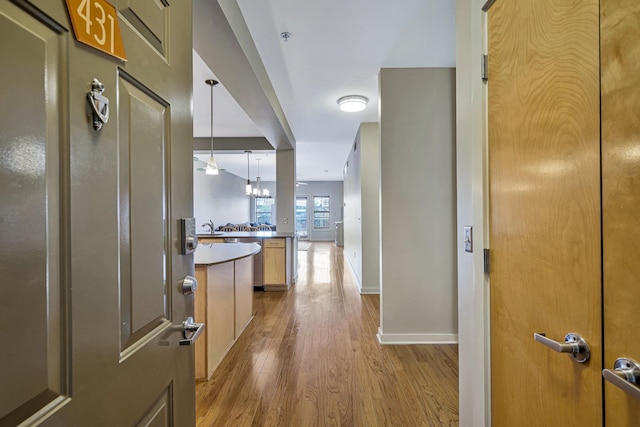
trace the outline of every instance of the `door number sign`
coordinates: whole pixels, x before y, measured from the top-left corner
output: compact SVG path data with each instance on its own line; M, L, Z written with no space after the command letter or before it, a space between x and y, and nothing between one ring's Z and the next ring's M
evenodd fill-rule
M67 8L70 15L75 36L78 41L110 55L123 60L127 60L121 34L116 9L105 0L66 0Z

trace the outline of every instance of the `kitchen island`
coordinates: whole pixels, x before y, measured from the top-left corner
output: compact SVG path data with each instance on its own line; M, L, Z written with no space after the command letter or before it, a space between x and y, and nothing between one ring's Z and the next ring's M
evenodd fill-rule
M201 242L194 253L195 271L198 287L195 293L194 317L196 323L205 323L205 332L196 343L196 380L208 380L226 354L253 318L253 256L259 255L262 247L256 243L207 243Z
M203 243L258 243L262 248L262 252L254 257L254 287L261 290L270 291L278 291L287 290L297 279L297 236L295 232L262 231L246 232L216 232L212 234L197 234L199 241Z

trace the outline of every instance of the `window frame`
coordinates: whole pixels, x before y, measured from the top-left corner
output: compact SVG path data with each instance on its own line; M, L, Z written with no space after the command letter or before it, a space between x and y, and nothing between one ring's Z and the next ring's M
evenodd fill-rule
M312 219L313 226L313 230L331 230L331 203L330 196L317 196L313 195L313 221ZM327 201L326 206L327 204L326 210L323 206L324 204L321 200L320 206L322 209L318 211L318 206L316 203L316 199L326 199ZM321 221L326 220L327 226L322 226L320 227L316 226L316 221ZM323 214L323 216L318 217L317 214ZM323 217L325 213L327 217Z
M258 201L263 201L267 199L261 198L254 198L254 204L255 222L259 224L265 223L259 220L259 215L265 215L268 213L265 211L260 211L258 207ZM274 224L273 219L273 209L274 203L265 203L260 205L263 207L268 207L269 209L268 211L269 219L267 222L270 224Z

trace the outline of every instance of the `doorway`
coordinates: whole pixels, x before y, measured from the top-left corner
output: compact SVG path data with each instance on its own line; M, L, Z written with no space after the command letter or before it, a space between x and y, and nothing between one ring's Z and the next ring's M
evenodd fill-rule
M297 196L296 198L295 213L296 227L295 229L297 233L300 240L309 240L308 227L308 204L309 196Z
M309 240L309 196L296 196L296 233L298 233L298 239L303 240Z

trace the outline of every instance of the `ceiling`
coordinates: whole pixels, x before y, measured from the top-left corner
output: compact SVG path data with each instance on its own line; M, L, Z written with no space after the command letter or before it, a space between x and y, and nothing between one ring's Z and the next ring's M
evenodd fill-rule
M297 178L302 181L343 180L342 171L360 123L378 121L378 75L380 68L435 67L455 67L455 0L397 0L392 3L387 0L326 0L321 2L306 0L237 0L237 4L295 139ZM214 137L262 136L259 130L226 90L223 81L214 90ZM194 51L194 137L210 137L210 87L203 82L214 75L201 58ZM247 156L241 152L215 154L219 167L246 179ZM363 95L371 100L364 112L346 113L339 110L336 99L351 94ZM275 180L275 156L257 153L251 156L251 175L254 180L258 163L253 159L261 156L260 168L262 180ZM280 34L286 31L292 35L286 42ZM207 153L202 151L202 158L206 161Z

